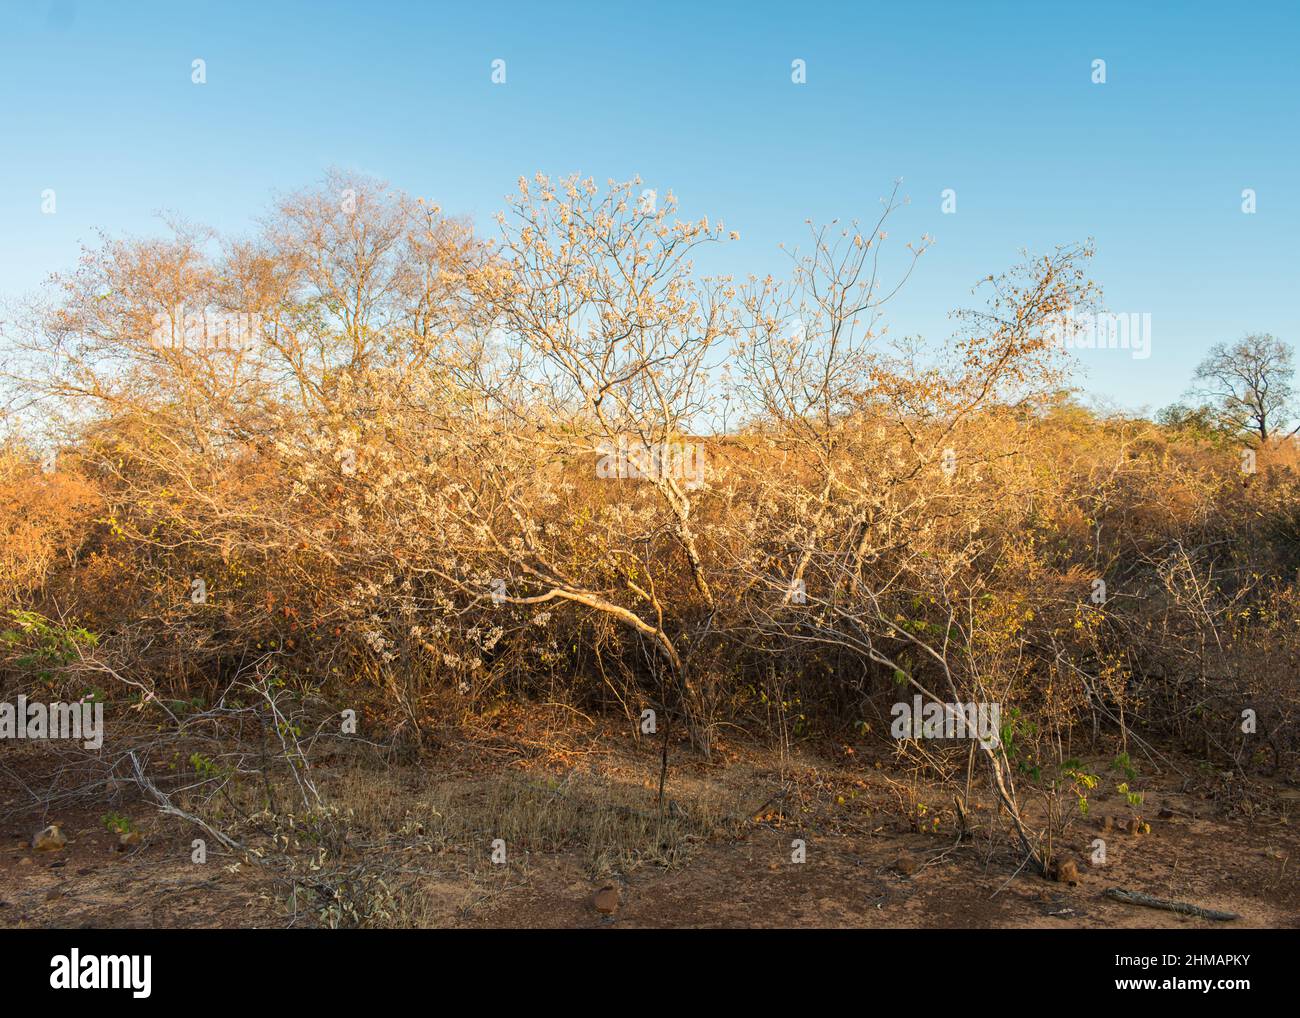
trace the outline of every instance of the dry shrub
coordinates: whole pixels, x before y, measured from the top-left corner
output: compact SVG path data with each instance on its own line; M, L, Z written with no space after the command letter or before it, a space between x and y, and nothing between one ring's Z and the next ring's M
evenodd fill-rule
M216 249L203 232L180 226L171 239L109 242L56 284L13 338L35 369L22 381L68 452L51 478L16 444L0 458L0 581L8 601L99 632L98 661L157 696L211 702L252 673L363 711L372 731L401 732L418 752L451 698L473 713L504 697L610 708L634 723L647 708L682 724L705 755L733 725L788 740L884 731L899 699L995 702L1019 719L1015 753L988 751L988 774L1014 816L1014 779L1050 772L1084 745L1125 748L1137 732L1175 734L1219 765L1294 773L1296 574L1300 541L1294 442L1259 448L1257 474L1242 475L1240 447L1220 436L1083 409L1063 389L1065 365L1047 335L1056 316L1095 305L1086 247L1064 247L983 282L987 304L959 315L959 339L937 351L885 338L880 315L926 241L886 280L878 257L894 198L877 223L818 228L787 279L734 280L696 274L689 259L729 236L720 223L679 220L671 203L645 208L633 182L602 188L578 178L524 180L495 242L380 183L341 176L281 201L258 236ZM593 803L519 787L499 790L491 812L530 845L582 844L593 868L668 851L686 835L609 800ZM181 308L261 317L257 344L178 344ZM1261 738L1241 738L1242 710L1256 710Z
M57 566L75 564L99 501L97 490L75 470L43 470L43 458L15 443L0 444L0 604L18 605L26 594L43 589Z

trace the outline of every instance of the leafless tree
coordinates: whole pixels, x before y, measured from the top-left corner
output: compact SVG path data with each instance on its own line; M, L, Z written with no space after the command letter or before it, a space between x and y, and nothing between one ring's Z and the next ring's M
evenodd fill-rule
M1295 394L1293 386L1294 368L1292 347L1268 333L1251 334L1232 344L1220 343L1215 345L1196 369L1192 394L1214 413L1222 425L1236 431L1256 434L1261 444L1278 435L1291 420Z

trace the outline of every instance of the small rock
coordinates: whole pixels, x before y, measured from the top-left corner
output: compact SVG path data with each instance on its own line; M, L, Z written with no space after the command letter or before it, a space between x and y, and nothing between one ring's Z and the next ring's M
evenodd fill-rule
M1167 807L1162 807L1158 813L1158 819L1171 819L1174 815L1173 810Z
M138 831L130 831L120 835L118 841L120 847L124 848L139 845L142 840L142 834Z
M32 865L32 860L30 856L25 856L19 860L19 866L28 866Z
M1108 815L1100 818L1098 822L1098 828L1101 833L1109 833L1113 831L1115 827L1114 818Z
M1049 868L1049 876L1054 880L1062 883L1075 884L1079 883L1079 873L1077 865L1074 860L1068 859L1055 860Z
M18 843L18 849L30 849L30 842L24 840Z
M596 910L603 915L611 915L619 908L620 898L618 890L614 885L609 884L600 888L594 895L593 903Z
M62 889L57 887L49 890L45 897L45 901L55 901L62 897L64 893Z
M895 869L900 873L906 876L910 876L919 870L920 865L917 859L909 853L904 852L899 855L893 864Z
M60 829L59 824L51 824L36 835L33 841L33 848L38 851L59 851L66 845L67 839Z

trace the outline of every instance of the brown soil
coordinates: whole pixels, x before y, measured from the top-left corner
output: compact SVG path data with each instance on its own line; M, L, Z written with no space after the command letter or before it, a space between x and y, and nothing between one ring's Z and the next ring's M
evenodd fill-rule
M1145 778L1140 813L1150 833L1127 833L1132 807L1103 783L1091 797L1088 818L1076 817L1060 844L1061 857L1078 863L1078 884L1055 883L1025 870L1004 831L994 833L988 806L973 813L973 832L958 842L955 810L932 805L952 800L949 792L902 784L886 760L867 763L847 752L828 764L826 752L772 768L763 753L734 750L709 764L688 756L674 768L668 791L688 810L716 809L709 836L685 835L667 859L596 870L581 848L514 847L507 866L490 865L486 845L492 831L470 823L419 866L411 913L395 925L478 927L1228 927L1300 927L1300 886L1294 878L1297 837L1291 818L1296 792L1257 781L1248 797L1221 775L1191 780L1194 764ZM190 862L190 841L200 833L138 801L122 808L145 837L140 845L122 850L101 819L107 807L83 802L58 814L30 807L23 774L42 766L39 756L9 761L0 778L0 927L273 927L316 923L310 908L293 915L286 896L261 868L238 862L211 842L205 866ZM622 785L653 810L654 746L588 741L581 757L547 754L524 759L431 760L367 771L367 779L398 803L409 803L433 785L481 789L505 771L536 777L564 775L574 788L595 775ZM1224 924L1110 901L1101 892L1114 886L1238 913L1242 919ZM70 842L59 852L41 853L24 846L43 825L57 819ZM619 908L609 917L596 911L592 894L612 882L619 890ZM1105 865L1089 864L1098 837L1106 841ZM794 839L805 841L806 862L792 861ZM771 807L763 802L784 786L788 793Z

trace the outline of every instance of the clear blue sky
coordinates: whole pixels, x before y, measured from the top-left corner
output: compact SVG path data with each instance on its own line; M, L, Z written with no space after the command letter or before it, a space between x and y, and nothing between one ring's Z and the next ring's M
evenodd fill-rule
M13 297L75 262L79 246L101 228L113 234L154 232L158 210L173 210L223 230L246 231L274 193L313 183L331 165L372 173L488 227L519 174L581 172L598 178L642 176L649 187L677 192L685 215L721 218L744 239L727 247L727 267L738 274L782 268L777 243L802 240L805 218L870 217L897 176L913 202L892 224L891 239L937 238L890 318L892 332L941 339L952 331L946 311L967 302L975 280L1013 264L1019 251L1096 237L1095 273L1112 310L1153 314L1152 357L1138 362L1122 351L1092 354L1080 379L1090 393L1129 408L1156 407L1176 399L1210 343L1264 330L1300 345L1300 173L1300 3L1099 3L511 3L103 3L86 0L5 0L0 5L0 295ZM941 215L940 192L957 192L957 215ZM1258 213L1242 214L1241 191L1256 189ZM193 59L207 61L207 84L191 84ZM41 191L57 192L57 214L41 214ZM791 83L791 60L807 63L807 84ZM495 58L507 60L504 87L489 80ZM1107 84L1090 81L1095 58L1106 60Z

